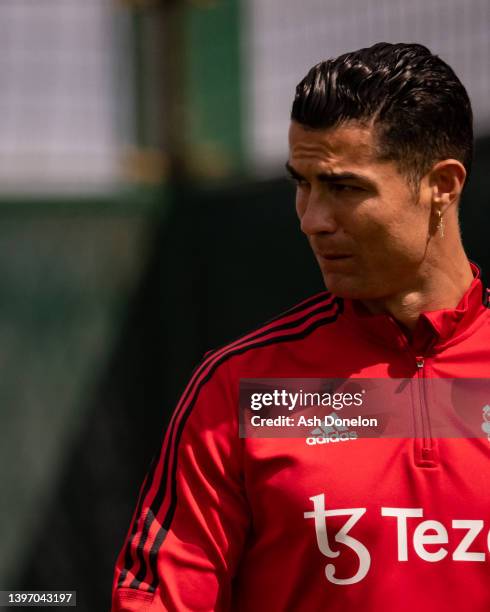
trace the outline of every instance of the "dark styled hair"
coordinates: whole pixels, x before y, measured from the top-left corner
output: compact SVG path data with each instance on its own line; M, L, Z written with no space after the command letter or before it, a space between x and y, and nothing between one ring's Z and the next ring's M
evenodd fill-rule
M450 66L421 44L393 44L381 42L322 62L314 66L297 86L290 119L313 129L325 129L352 120L375 127L379 159L393 160L412 185L418 186L421 179L437 161L453 157L463 164L469 177L473 155L473 121L471 104L466 90Z

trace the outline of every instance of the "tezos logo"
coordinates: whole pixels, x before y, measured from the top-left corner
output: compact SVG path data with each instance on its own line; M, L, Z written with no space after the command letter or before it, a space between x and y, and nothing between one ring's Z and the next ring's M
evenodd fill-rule
M451 534L444 524L436 520L421 520L424 516L424 508L380 507L380 514L383 521L388 517L387 524L381 527L391 530L394 539L397 543L397 561L405 563L415 556L424 561L432 563L441 561L447 557L453 561L482 563L488 559L487 555L490 550L490 530L484 538L484 521L479 519L453 519L450 524ZM357 556L357 562L354 562L352 576L338 578L335 563L327 563L324 569L326 579L331 583L337 585L351 585L362 581L369 572L371 565L371 554L366 545L349 533L359 523L367 512L367 508L354 508L326 509L325 494L319 494L309 498L313 505L313 510L305 511L303 516L307 520L313 519L319 551L328 559L337 559L347 547ZM329 526L330 517L348 516L343 526L335 534ZM408 527L409 521L418 521L410 538ZM458 531L463 534L458 538ZM479 535L481 542L476 542Z

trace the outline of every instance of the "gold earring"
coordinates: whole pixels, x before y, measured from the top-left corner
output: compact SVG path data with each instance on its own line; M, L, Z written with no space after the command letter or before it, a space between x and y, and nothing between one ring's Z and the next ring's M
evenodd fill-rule
M444 235L444 223L442 218L442 214L441 210L437 210L436 212L438 216L438 220L437 231L438 229L441 233L441 236L443 239Z

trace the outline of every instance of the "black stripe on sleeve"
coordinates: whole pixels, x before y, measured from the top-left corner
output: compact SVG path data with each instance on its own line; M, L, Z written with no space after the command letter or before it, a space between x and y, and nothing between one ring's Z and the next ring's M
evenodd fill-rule
M295 334L287 334L258 344L257 340L269 334L288 330L298 327L311 318L322 312L327 312L337 306L337 311L333 319L334 321L342 310L343 301L326 292L313 297L287 311L272 321L280 324L269 329L270 323L263 326L243 337L243 343L253 343L244 347L240 344L224 353L212 367L205 379L197 385L196 381L201 371L205 369L221 349L213 350L194 371L194 385L192 379L178 405L184 406L192 394L195 394L183 417L178 430L176 440L172 444L173 432L177 419L170 423L169 441L167 445L164 459L162 479L158 487L158 492L151 505L146 516L141 535L136 551L136 556L140 564L136 579L132 581L130 588L138 588L145 576L145 562L143 549L147 540L150 528L161 504L164 500L167 483L169 459L172 451L176 454L183 427L202 385L208 381L218 366L232 356L260 346L295 338ZM141 514L143 504L153 484L156 469L160 462L160 458L155 458L143 488L135 515L134 523L131 535L126 545L125 556L125 567L122 571L117 586L122 586L126 578L129 568L133 567L132 543L138 532L138 518ZM153 558L158 550L165 537L165 531L169 527L162 526L157 538L162 538L159 545L156 540L150 553L150 562L154 576L156 576ZM312 311L291 321L281 324L280 320L308 309L320 303L320 306ZM175 504L172 500L164 525L170 525L171 519L175 510ZM174 457L171 489L174 500L176 485L175 478L176 462ZM320 319L321 324L327 323L330 318ZM303 332L306 336L312 329L308 328ZM319 326L316 321L315 328Z
M151 590L155 590L158 584L157 563L158 552L170 527L177 506L177 463L176 458L180 441L186 421L191 413L202 386L209 380L220 365L232 357L251 350L278 343L299 340L303 339L319 327L335 321L342 312L343 301L336 298L331 306L337 305L336 312L317 320L301 332L293 333L264 340L248 346L239 346L225 353L217 360L203 380L199 384L191 401L185 411L179 424L174 444L171 445L174 455L172 464L170 505L149 554L150 567L153 578ZM157 515L165 497L166 486L160 486L158 492L151 505L147 517L138 550L140 554L140 567L136 577L131 583L130 588L138 588L146 576L145 566L143 556L143 548L153 521ZM285 327L290 328L289 322ZM167 450L171 449L169 444ZM165 465L169 465L167 461Z

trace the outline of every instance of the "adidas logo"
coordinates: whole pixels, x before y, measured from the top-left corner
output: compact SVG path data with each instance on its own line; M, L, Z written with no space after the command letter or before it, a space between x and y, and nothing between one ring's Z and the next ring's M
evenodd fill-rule
M323 426L317 427L310 432L311 436L306 438L306 445L312 445L333 443L344 442L358 438L357 432L353 431L349 431L347 427L341 426L336 427L334 426L321 425ZM331 413L331 416L338 417L337 413Z

